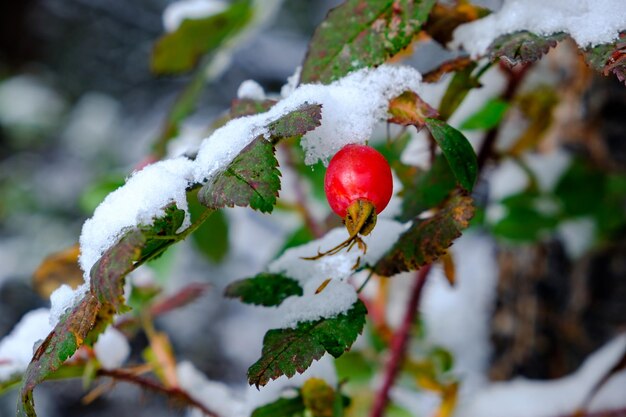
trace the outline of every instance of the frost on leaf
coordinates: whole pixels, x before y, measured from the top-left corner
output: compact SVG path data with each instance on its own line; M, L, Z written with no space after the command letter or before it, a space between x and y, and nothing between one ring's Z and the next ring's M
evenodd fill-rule
M403 233L395 244L375 265L373 269L377 274L384 276L392 276L399 273L418 269L422 266L433 262L443 255L454 240L460 236L463 229L467 228L474 211L471 197L463 194L457 194L450 198L440 210L433 216L425 220L418 220L414 222L410 229Z
M280 274L260 273L254 277L236 281L227 286L225 290L225 297L238 298L244 303L267 306L275 306L279 305L287 298L294 295L303 296L303 291L297 281Z
M511 67L521 63L522 64L534 62L538 60L552 48L556 46L557 42L562 40L567 36L562 33L540 36L527 31L519 31L514 33L502 35L495 39L488 49L488 55L491 60L499 59L503 61Z
M397 97L392 99L389 104L389 112L392 116L389 120L389 122L406 126L413 125L420 129L425 126L425 119L428 118L438 117L438 112L427 103L417 94L411 91L407 91Z
M218 49L223 45L245 26L252 17L252 10L248 0L234 1L230 7L221 13L198 19L185 19L176 31L162 36L154 46L151 62L152 71L158 74L175 74L190 71L196 66L202 56Z
M618 41L612 43L599 45L592 48L589 48L584 51L584 56L590 67L606 76L612 73L617 77L619 81L626 83L626 32L623 32Z
M348 0L329 12L324 22L319 25L312 39L302 68L301 83L320 82L326 84L338 79L352 71L362 68L380 65L388 59L409 46L427 18L435 2L434 0L368 0Z
M204 205L212 209L237 206L249 206L254 209L263 212L272 212L280 187L280 172L277 168L278 164L274 154L275 150L272 144L260 135L248 145L242 151L229 165L224 171L216 176L199 190L198 199Z
M366 308L359 299L349 311L332 318L327 318L309 322L299 322L295 328L275 329L268 331L264 337L262 357L248 369L248 380L250 384L258 387L266 385L269 381L284 375L291 378L296 372L302 373L309 367L314 360L319 360L327 351L334 357L338 357L351 347L362 330L365 323Z

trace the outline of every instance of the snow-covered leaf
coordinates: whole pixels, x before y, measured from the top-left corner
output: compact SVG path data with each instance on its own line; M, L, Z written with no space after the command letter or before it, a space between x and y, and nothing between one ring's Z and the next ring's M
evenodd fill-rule
M320 126L322 114L322 106L318 104L308 104L306 103L296 110L289 113L268 125L269 134L273 143L283 139L287 139L291 137L301 136L319 126Z
M471 145L462 133L440 120L428 118L425 121L427 127L441 149L448 162L451 169L460 185L466 190L471 191L476 181L478 172L478 167L476 155Z
M544 36L537 35L527 31L519 31L513 33L502 35L495 39L488 49L488 55L492 60L501 59L510 66L534 62L538 60L560 41L564 39L566 35L562 33Z
M319 25L312 39L302 68L301 83L321 82L326 84L338 79L350 72L362 68L380 65L409 45L427 18L435 2L434 0L368 0L348 0L329 12L324 22Z
M425 220L416 220L409 229L401 235L395 245L375 264L373 270L378 274L384 276L391 276L401 272L409 271L418 269L422 266L433 262L443 255L454 240L460 236L463 229L467 228L474 211L471 197L462 194L452 196L441 209L433 216Z
M322 319L311 322L299 322L295 328L275 329L268 331L264 337L262 357L248 369L248 380L251 385L264 386L272 379L285 375L291 378L296 372L302 373L309 367L314 360L318 360L327 352L336 357L340 356L351 347L362 330L365 323L366 308L359 299L348 312L335 317Z
M281 304L286 298L295 295L300 296L304 293L297 281L280 274L260 273L254 277L236 281L227 286L225 290L225 297L238 298L244 303L267 306L276 306Z
M151 64L152 71L158 74L173 74L185 72L193 69L199 61L202 56L218 49L242 29L252 17L252 9L249 0L238 0L233 3L223 12L199 19L185 19L176 31L162 36L154 46Z
M262 113L270 109L277 101L268 99L264 100L257 100L246 98L242 99L236 99L232 101L229 115L231 119L246 116Z
M232 161L226 169L201 188L198 193L198 199L205 206L212 209L237 206L249 206L254 209L263 212L272 212L280 187L280 172L277 168L278 164L275 155L275 150L272 144L261 136L259 136L242 150L240 154Z
M626 32L623 32L618 40L612 43L598 45L594 47L585 50L584 55L589 65L595 70L600 72L606 76L612 73L621 81L626 83Z
M420 129L425 126L425 119L428 118L438 117L438 112L427 103L417 94L411 91L407 91L399 96L391 100L389 104L389 112L392 116L389 120L389 122L405 126L413 125Z

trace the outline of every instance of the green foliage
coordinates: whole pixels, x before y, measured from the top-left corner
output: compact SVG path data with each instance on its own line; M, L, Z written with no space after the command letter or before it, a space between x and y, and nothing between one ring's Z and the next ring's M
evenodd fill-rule
M587 48L584 52L584 56L590 67L606 76L612 73L621 81L626 83L626 32L622 32L619 39L612 43L598 45L594 47Z
M453 77L442 99L439 107L440 119L443 120L448 120L463 101L471 89L481 87L477 76L473 76L472 73L478 64L472 63L454 73Z
M555 195L560 201L564 215L569 216L578 216L587 215L595 213L604 202L603 199L606 188L606 174L582 160L578 159L571 165L558 182L554 191Z
M260 407L254 410L251 417L303 417L306 410L301 394L293 398L280 398L273 402Z
M271 108L277 101L268 99L262 101L251 99L236 99L232 101L229 115L231 119L251 115L257 114L265 112Z
M312 39L302 68L301 83L319 82L327 84L357 69L379 65L405 48L409 46L427 18L435 2L434 0L400 0L396 1L380 0L348 0L330 11L324 22L319 25Z
M482 108L468 118L461 124L460 129L465 130L489 130L494 128L499 125L502 119L509 107L508 103L497 98L488 100Z
M247 146L241 152L229 165L226 170L216 176L198 191L198 200L205 206L213 209L237 206L249 206L254 209L263 212L272 212L280 187L280 172L277 168L279 164L274 155L275 150L272 144L261 136L259 136Z
M105 177L89 187L80 195L79 202L80 207L84 212L89 214L93 212L98 205L104 200L106 196L124 184L126 179L121 175L114 175L114 174Z
M422 266L433 262L440 256L444 254L453 241L460 236L463 229L467 228L474 211L471 197L462 194L458 194L451 197L441 209L433 216L425 220L416 220L408 230L402 234L392 248L374 265L373 270L378 274L384 276L392 276L400 272L415 270Z
M252 17L253 12L249 0L237 0L222 12L205 18L184 20L176 31L165 35L158 40L154 47L151 65L152 71L158 74L175 74L185 72L193 69L199 61L202 56L215 51L221 47L244 27Z
M428 118L425 121L427 127L441 149L448 162L451 169L460 185L466 190L471 191L476 181L478 173L478 166L476 156L471 145L462 133L440 120Z
M195 246L206 258L212 262L219 263L225 258L229 250L229 228L227 219L222 210L217 210L190 235ZM187 198L191 221L194 222L200 217L205 209L199 202L197 198L197 189L187 193Z
M226 297L233 298L238 298L244 303L267 306L275 306L279 305L287 298L294 295L302 296L303 291L297 281L280 274L260 273L254 277L236 281L227 286L224 293Z
M271 139L274 144L281 140L301 136L319 126L321 122L321 105L315 104L305 104L298 109L287 114L268 125L268 129Z
M301 373L309 367L313 360L318 360L327 352L333 356L338 357L351 347L363 328L367 311L362 302L358 300L349 311L332 318L326 318L315 321L298 323L295 328L277 329L268 331L264 337L262 357L248 369L248 381L251 385L262 386L266 385L270 379L275 379L283 375L291 378L296 372Z
M538 60L560 41L564 39L566 35L561 33L545 36L537 35L527 31L520 31L509 34L502 35L493 41L488 50L488 55L492 60L501 59L511 66L515 65L534 62Z

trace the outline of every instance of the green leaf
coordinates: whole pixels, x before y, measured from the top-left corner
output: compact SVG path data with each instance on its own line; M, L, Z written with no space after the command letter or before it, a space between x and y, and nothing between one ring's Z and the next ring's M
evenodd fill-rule
M247 116L266 112L268 110L276 104L276 101L267 99L265 100L243 99L236 99L232 101L230 111L230 118L232 119L244 116Z
M223 211L217 210L198 227L191 235L192 241L197 249L209 260L215 263L219 263L225 258L229 250L229 229L227 219ZM198 201L197 195L197 191L189 191L187 197L192 223L197 220L205 209Z
M471 89L477 88L481 86L477 77L472 76L472 73L478 64L474 63L471 63L455 73L444 94L439 107L440 119L443 120L448 120L454 112L461 104Z
M467 228L474 211L471 197L459 193L450 198L446 203L434 216L424 220L415 221L408 231L403 233L395 244L375 265L373 269L377 274L384 276L391 276L399 273L418 269L422 266L433 262L440 256L444 254L453 241L460 236L463 229Z
M327 84L342 77L350 72L361 68L377 66L409 46L427 18L436 0L348 0L329 12L326 18L318 27L312 38L303 66L301 76L301 83L319 82Z
M287 298L294 295L302 296L303 291L297 281L280 274L260 273L254 277L236 281L227 286L225 290L225 296L231 298L238 298L244 303L267 306L275 306L279 305Z
M457 183L456 179L446 159L443 155L438 155L429 171L419 173L411 177L412 182L405 185L403 192L402 209L399 219L403 221L411 220L423 212L438 206L445 200L456 187Z
M68 312L63 315L54 329L36 350L23 378L17 412L18 417L36 417L34 406L33 391L36 385L43 381L48 375L60 368L63 363L72 355L88 336L97 318L101 305L97 298L89 292L79 303Z
M448 162L451 169L460 185L466 190L471 191L476 181L478 172L478 167L476 155L471 145L462 133L452 127L444 122L439 120L427 118L426 125L433 137L437 142Z
M248 24L252 17L253 13L249 0L240 0L234 2L223 12L207 17L199 19L186 19L175 32L166 34L159 39L154 46L151 63L152 71L158 74L175 74L185 72L193 69L203 55L216 51Z
M310 366L313 360L318 360L327 352L333 356L338 357L351 347L363 328L367 311L363 303L359 299L349 311L332 318L326 318L315 321L298 323L297 328L274 329L267 332L264 338L262 357L248 369L248 380L250 385L263 386L267 384L270 379L275 379L283 375L291 378L296 372L302 373Z
M251 417L304 417L305 408L302 397L299 394L297 397L291 398L280 398L273 402L260 407L254 410Z
M557 219L553 217L544 215L533 208L527 207L519 206L514 208L509 209L507 215L493 226L492 231L495 235L512 240L524 242L534 242L538 240L543 232L544 232L557 226Z
M142 249L146 241L146 237L142 231L135 229L132 230L123 237L100 258L92 268L90 273L91 277L91 291L97 298L100 303L112 305L117 311L121 311L121 308L124 304L124 277L134 269L134 263L138 260L141 255Z
M564 39L566 35L561 33L545 36L540 36L527 31L519 31L513 33L501 35L493 41L488 50L488 55L491 60L495 60L499 58L504 61L509 65L512 66L522 63L530 63L538 60L560 41Z
M102 179L90 186L80 195L79 202L80 208L84 213L91 214L96 208L105 198L109 194L121 186L125 184L125 179L123 175L118 175L112 174Z
M142 249L141 259L154 259L160 256L164 251L172 242L172 240L163 239L163 237L174 236L183 223L185 216L185 211L177 208L173 203L165 208L165 215L160 218L154 220L153 225L143 226L141 228L142 233L146 236L147 240Z
M564 213L569 216L580 216L593 214L606 202L604 197L606 188L606 175L601 171L581 159L576 159L570 166L560 179L557 184L554 191L556 197L560 200Z
M254 209L263 212L272 212L280 187L280 172L277 168L278 164L274 154L275 150L272 144L260 135L248 145L242 151L223 172L217 175L200 189L198 193L198 198L201 204L212 209L237 206L249 206Z
M584 56L590 67L606 76L612 73L617 77L619 81L626 83L626 32L622 32L619 39L612 43L598 45L594 47L584 50Z
M285 115L268 125L268 129L273 143L279 142L279 140L302 136L309 131L313 130L320 125L322 114L322 106L318 104L304 104L299 108Z
M356 383L364 385L369 385L374 374L374 369L371 363L367 360L362 352L356 351L350 351L335 360L334 362L339 380L347 380L352 384Z
M495 98L497 99L491 99L485 103L485 105L461 124L460 129L465 130L489 130L499 125L502 119L509 107L508 103L502 100Z

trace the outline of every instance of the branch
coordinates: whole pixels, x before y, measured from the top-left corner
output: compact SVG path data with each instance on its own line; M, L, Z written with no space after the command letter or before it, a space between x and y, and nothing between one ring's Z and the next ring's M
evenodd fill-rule
M428 264L419 269L410 297L401 326L395 333L391 343L391 356L385 370L383 383L374 400L374 405L370 417L382 417L389 398L390 391L400 370L401 365L404 359L410 335L410 331L417 314L423 288L432 265Z
M113 370L99 369L97 372L97 376L109 377L115 380L122 381L134 384L146 389L162 394L173 400L177 400L185 404L195 407L208 417L220 417L217 413L209 409L201 403L193 398L186 392L176 387L168 388L159 384L155 381L138 375L134 373L122 370Z

